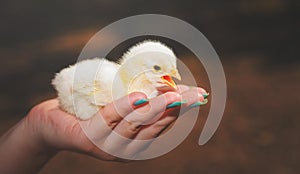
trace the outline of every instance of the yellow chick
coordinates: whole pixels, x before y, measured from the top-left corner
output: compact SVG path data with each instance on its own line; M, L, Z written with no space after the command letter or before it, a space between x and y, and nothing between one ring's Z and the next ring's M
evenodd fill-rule
M118 63L115 63L103 58L97 58L84 60L66 68L57 73L52 83L57 91L61 108L69 113L76 115L80 119L85 120L90 118L98 112L101 107L111 102L132 92L142 92L146 94L149 99L159 95L160 89L169 88L174 90L178 88L172 78L174 77L181 81L180 75L177 69L176 61L176 57L173 51L165 45L157 41L151 41L147 40L132 47L124 54Z

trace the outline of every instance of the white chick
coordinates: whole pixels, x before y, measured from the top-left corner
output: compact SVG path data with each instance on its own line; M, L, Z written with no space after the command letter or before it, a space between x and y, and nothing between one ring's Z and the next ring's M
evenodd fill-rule
M164 88L177 89L176 85L171 77L174 77L181 81L180 75L178 72L176 62L176 57L172 50L163 44L157 41L144 41L130 48L122 57L118 63L111 62L103 58L97 58L84 60L66 68L57 73L52 83L57 91L61 108L69 113L76 115L80 119L85 120L90 118L98 112L102 107L111 102L132 92L142 92L146 94L148 98L152 98L158 95L160 90Z

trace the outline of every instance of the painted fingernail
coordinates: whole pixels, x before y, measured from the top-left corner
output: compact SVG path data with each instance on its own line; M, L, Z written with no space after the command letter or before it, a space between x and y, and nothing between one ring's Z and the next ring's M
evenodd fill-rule
M207 94L202 94L202 95L204 98L205 100L209 95L209 93L205 93Z
M197 106L205 105L208 101L206 98L203 102L199 102L201 101L195 103L191 105L190 104L190 108L199 107Z
M166 107L167 109L170 108L176 107L186 103L188 102L186 100L182 100L184 101L174 102L170 104L166 106L168 107Z
M149 102L149 100L147 99L140 99L134 102L134 106L136 106Z

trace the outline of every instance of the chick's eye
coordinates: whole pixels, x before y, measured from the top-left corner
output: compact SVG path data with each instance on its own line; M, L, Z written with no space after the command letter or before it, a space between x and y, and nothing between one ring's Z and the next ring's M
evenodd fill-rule
M157 65L155 65L154 64L153 69L157 71L161 70L161 67Z

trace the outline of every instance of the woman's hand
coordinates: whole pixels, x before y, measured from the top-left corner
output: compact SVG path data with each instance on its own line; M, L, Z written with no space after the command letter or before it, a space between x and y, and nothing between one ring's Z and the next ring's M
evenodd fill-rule
M26 174L26 169L31 173L39 169L48 159L61 150L70 150L90 155L102 160L122 160L103 151L96 146L93 142L95 142L113 150L117 150L121 153L133 155L142 151L147 145L140 145L141 147L129 143L124 145L112 136L112 130L118 134L129 139L134 139L145 140L154 138L160 135L162 131L175 121L178 116L180 108L184 110L188 110L192 104L205 101L203 95L207 94L204 89L195 87L191 88L183 85L179 85L179 92L168 92L154 98L145 103L139 105L135 105L136 101L147 98L143 93L132 93L127 96L117 100L101 109L98 114L89 120L85 121L79 121L76 117L65 112L60 109L58 100L54 99L46 101L34 107L27 116L20 123L1 139L0 144L0 153L1 159L10 150L17 149L22 146L21 158L18 154L6 160L7 167L15 161L20 162L24 159L36 165L28 164L24 161L29 167L20 164L16 164L20 170L10 170L10 174L16 171ZM180 106L176 105L170 108L171 103L183 101L187 101ZM38 162L33 158L40 155ZM0 165L0 172L2 169L6 166ZM85 133L89 135L88 139Z

